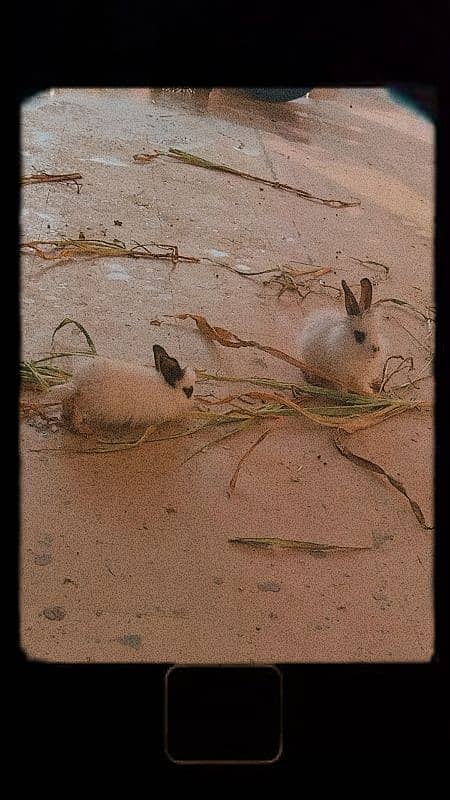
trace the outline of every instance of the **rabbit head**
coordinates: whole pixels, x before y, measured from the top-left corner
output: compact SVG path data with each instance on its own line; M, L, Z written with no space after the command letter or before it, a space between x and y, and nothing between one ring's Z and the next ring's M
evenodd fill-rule
M162 375L167 384L176 389L180 389L187 398L191 398L193 392L196 379L195 371L190 367L182 368L176 359L168 355L164 348L159 345L153 345L153 351L156 370Z
M342 279L342 287L344 291L345 305L347 313L347 327L349 340L348 344L352 346L352 350L356 347L361 356L369 360L379 358L381 345L381 340L376 320L371 310L372 296L372 285L368 277L360 280L361 290L359 304L346 282Z

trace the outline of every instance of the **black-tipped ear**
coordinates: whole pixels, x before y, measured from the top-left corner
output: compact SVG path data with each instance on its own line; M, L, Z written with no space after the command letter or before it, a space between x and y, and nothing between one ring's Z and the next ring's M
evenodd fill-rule
M160 368L160 361L161 355L163 355L167 356L166 350L157 344L153 346L153 352L155 364L157 371L161 371Z
M341 283L344 291L345 299L345 304L346 310L348 315L352 316L356 316L360 314L360 308L358 303L355 297L344 279Z
M363 278L360 282L361 288L361 292L359 305L361 312L367 311L370 309L372 301L372 284L368 278Z
M165 350L160 345L154 345L153 350L156 369L161 373L168 384L173 387L180 381L184 374L184 370L180 366L178 362L175 358L169 356Z

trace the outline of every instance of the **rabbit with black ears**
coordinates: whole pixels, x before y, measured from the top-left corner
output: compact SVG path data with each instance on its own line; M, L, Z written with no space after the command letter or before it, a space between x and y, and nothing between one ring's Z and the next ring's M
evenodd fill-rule
M53 396L60 398L63 408L63 420L74 432L89 434L93 432L92 425L141 427L181 419L189 414L193 406L193 392L196 378L195 371L190 367L181 368L177 360L169 355L160 345L153 345L155 367L148 367L119 360L95 357L74 374L70 383L50 389Z
M378 324L372 308L372 285L368 277L360 280L361 292L359 303L346 282L342 279L342 287L344 291L346 315L336 310L323 310L315 312L306 320L299 342L302 360L312 368L316 369L331 379L325 381L304 369L304 376L312 384L326 386L335 386L355 392L369 393L373 392L373 385L379 380L383 358L383 342L378 329Z

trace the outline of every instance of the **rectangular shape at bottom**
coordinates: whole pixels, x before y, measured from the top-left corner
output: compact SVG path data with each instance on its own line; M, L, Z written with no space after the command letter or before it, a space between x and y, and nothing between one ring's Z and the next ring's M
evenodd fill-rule
M282 677L279 669L271 665L253 666L232 665L208 666L180 666L171 667L166 675L165 710L165 747L167 756L176 763L272 763L280 757L282 749Z

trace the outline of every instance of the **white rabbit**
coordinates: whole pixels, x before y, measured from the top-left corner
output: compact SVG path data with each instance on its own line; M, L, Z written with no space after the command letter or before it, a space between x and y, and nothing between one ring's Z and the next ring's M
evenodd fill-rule
M169 356L161 346L153 345L155 367L148 367L123 361L96 357L75 373L70 383L50 389L52 395L59 398L63 407L63 420L76 432L88 434L93 432L91 425L112 426L127 425L131 427L147 426L181 418L189 414L193 403L192 397L196 377L194 369L187 367L182 369L176 359Z
M374 381L380 377L383 357L383 342L378 330L377 321L371 308L372 296L372 285L368 277L360 280L361 294L359 304L344 279L342 283L345 297L346 316L336 310L323 310L315 312L307 319L299 340L301 359L312 368L316 368L331 380L326 381L304 370L304 377L311 383L325 386L330 385L356 392L372 392Z

